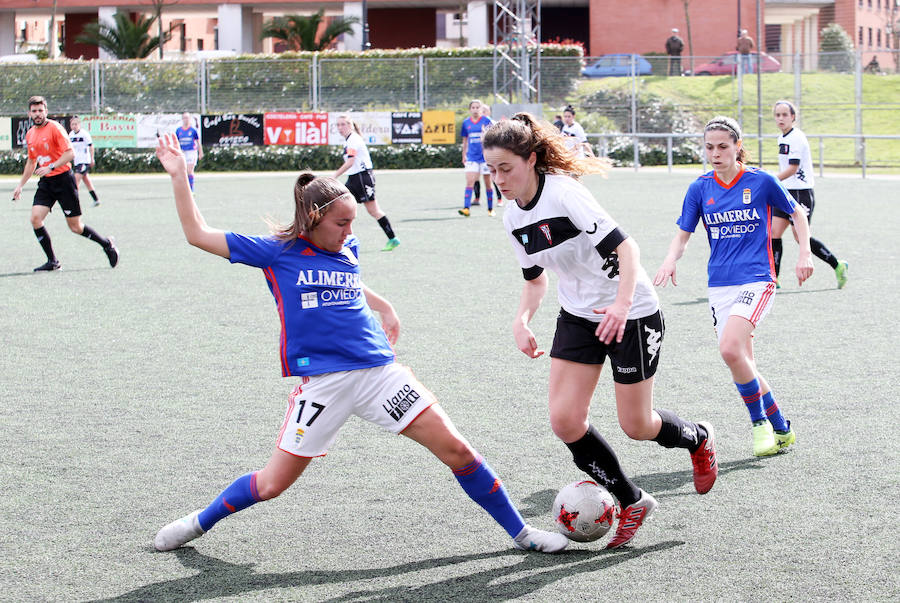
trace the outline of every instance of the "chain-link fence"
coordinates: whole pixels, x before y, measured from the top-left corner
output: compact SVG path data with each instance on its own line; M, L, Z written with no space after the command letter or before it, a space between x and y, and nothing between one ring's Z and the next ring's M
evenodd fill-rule
M856 138L821 138L828 163L861 164L863 143L871 165L900 165L895 141L859 138L868 135L900 135L900 51L880 51L881 64L860 52L761 55L744 58L732 52L716 57L609 55L601 57L541 57L538 100L550 118L568 104L575 105L578 119L587 132L606 137L614 153L617 146L634 146L627 134L662 134L658 137L642 137L640 144L659 153L668 153L666 133L685 134L671 139L675 158L697 156L697 145L686 135L699 133L705 121L717 113L737 117L748 138L778 134L770 109L777 99L790 99L799 110L798 125L810 135L851 135ZM0 115L23 115L26 97L37 93L49 98L51 113L147 113L192 111L205 113L287 111L397 110L464 109L473 97L492 104L518 100L494 97L495 75L492 58L420 57L398 58L225 59L193 61L83 61L0 64Z

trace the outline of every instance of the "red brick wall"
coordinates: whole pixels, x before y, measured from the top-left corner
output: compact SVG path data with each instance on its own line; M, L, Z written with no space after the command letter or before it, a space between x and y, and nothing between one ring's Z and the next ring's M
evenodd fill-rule
M403 8L399 9L379 8L368 8L369 38L372 48L392 49L396 48L433 47L436 43L436 8Z
M689 54L687 26L685 17L684 2L680 0L629 0L625 2L616 2L614 11L609 9L610 0L590 0L590 46L587 52L594 56L611 53L632 52L638 53L665 52L665 40L669 37L671 28L678 28L685 44L684 55ZM716 56L735 49L738 26L737 2L713 0L691 0L689 9L694 56ZM760 37L756 27L756 3L752 0L742 0L741 5L741 27L746 29L757 44Z

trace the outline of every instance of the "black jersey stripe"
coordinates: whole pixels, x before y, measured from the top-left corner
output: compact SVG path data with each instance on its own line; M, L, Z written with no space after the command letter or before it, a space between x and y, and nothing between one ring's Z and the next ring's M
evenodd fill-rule
M609 257L615 250L628 236L627 234L617 227L614 229L599 243L595 247L603 259Z
M579 235L582 231L575 226L567 216L547 218L512 231L513 236L524 247L527 254L531 255L558 245Z

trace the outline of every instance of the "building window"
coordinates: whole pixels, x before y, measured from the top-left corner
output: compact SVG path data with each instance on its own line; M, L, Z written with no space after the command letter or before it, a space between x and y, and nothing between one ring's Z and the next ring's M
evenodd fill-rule
M864 31L862 26L859 27L858 36L858 45L861 46L863 45L864 37Z
M198 38L197 41L197 50L200 51L204 50L204 39L202 38Z
M882 43L881 29L879 28L877 31L876 35L877 41L877 47L881 49Z
M870 28L868 28L868 45L871 49L872 46L873 40L873 30L870 26Z

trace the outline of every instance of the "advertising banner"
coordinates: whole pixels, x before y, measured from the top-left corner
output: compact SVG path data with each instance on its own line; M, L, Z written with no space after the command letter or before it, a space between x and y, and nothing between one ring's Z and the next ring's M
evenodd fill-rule
M277 113L265 113L264 118L264 144L269 145L322 145L328 143L328 113L311 113L279 112Z
M0 151L6 151L11 150L12 146L11 133L11 118L0 118Z
M394 112L391 116L391 142L397 144L412 143L421 144L423 137L423 121L421 112Z
M348 117L358 126L362 138L367 146L391 144L391 112L347 112ZM338 131L336 124L338 116L345 113L329 113L329 144L336 145L343 145L344 139Z
M12 148L24 148L25 144L25 135L29 129L34 125L30 117L11 117L11 138ZM69 127L70 116L60 116L49 116L49 118L61 124L68 135Z
M217 147L264 145L263 114L224 114L222 115L203 115L202 122L201 139L206 141L207 145Z
M176 129L182 126L182 113L175 114L148 114L136 116L136 147L141 148L155 148L157 144L157 137L163 134L174 133ZM200 138L200 144L203 144L200 114L191 114L191 126L196 129Z
M121 116L83 116L81 127L90 133L95 148L134 148L136 144L136 120L134 116Z
M454 115L453 111L426 111L422 113L423 119L423 144L454 144L456 141L456 129Z

